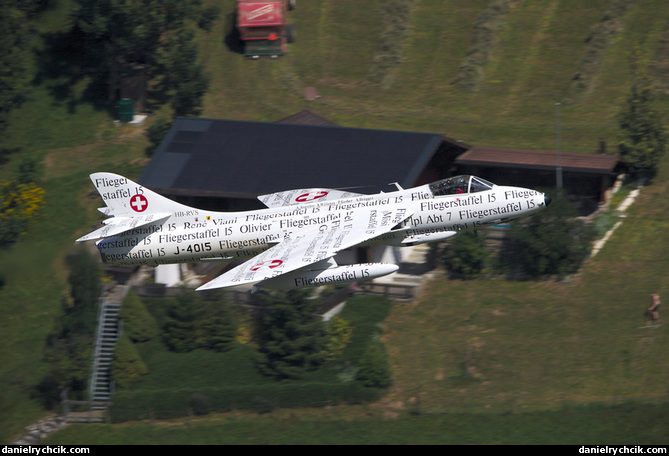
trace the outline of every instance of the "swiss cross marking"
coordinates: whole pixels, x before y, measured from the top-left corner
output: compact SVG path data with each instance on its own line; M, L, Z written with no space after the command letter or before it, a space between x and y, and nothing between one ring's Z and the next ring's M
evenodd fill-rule
M131 198L131 200L130 204L133 210L137 212L141 212L145 211L148 207L148 200L142 195L138 194Z
M262 269L273 269L281 265L284 261L276 259L275 260L267 261L259 263L251 267L250 270L254 272L259 270Z
M303 202L307 202L315 200L323 197L327 195L329 193L326 191L319 191L317 192L311 192L303 194L294 199L296 200L294 201Z

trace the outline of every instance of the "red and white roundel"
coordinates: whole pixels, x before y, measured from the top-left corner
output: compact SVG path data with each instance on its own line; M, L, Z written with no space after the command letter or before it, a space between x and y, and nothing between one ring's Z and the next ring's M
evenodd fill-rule
M276 259L275 260L271 260L259 263L251 267L250 270L255 272L256 271L263 269L272 269L277 267L281 265L284 261Z
M315 200L323 197L327 195L329 193L326 191L319 191L315 192L311 192L305 193L295 198L295 201L300 202L307 202Z
M148 201L146 197L140 194L136 194L138 195L133 196L130 201L130 205L133 210L137 212L141 212L145 211L148 207Z

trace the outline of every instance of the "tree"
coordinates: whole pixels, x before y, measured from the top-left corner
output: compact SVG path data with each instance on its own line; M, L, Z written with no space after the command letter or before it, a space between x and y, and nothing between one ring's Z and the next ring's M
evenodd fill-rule
M185 288L170 305L166 314L163 332L164 341L170 350L177 352L188 352L200 348L222 352L231 349L236 342L237 321L233 312L219 302L208 302L201 300L195 291Z
M199 328L200 332L200 347L219 352L224 352L230 350L236 344L237 326L236 319L229 307L217 302L203 302L203 308L202 321Z
M49 366L49 372L46 379L41 383L56 385L58 389L66 389L79 393L85 391L86 382L90 371L92 352L91 347L94 341L95 333L98 301L101 289L100 270L93 256L87 251L85 247L81 247L70 257L68 263L70 271L68 279L70 286L70 299L62 298L62 313L57 322L54 330L46 337L45 358ZM56 392L54 387L50 392ZM54 398L45 398L50 401Z
M154 152L160 144L170 129L173 121L163 117L159 117L147 128L146 133L150 143L146 149L146 153L148 156L152 156Z
M95 334L97 319L98 301L100 297L102 287L101 280L101 271L94 256L82 244L69 259L69 273L68 280L72 302L63 316L66 328L70 333L84 335L92 339Z
M554 195L552 204L544 210L537 213L526 219L515 221L508 235L509 245L500 253L500 265L512 269L518 265L524 274L535 278L545 275L558 275L562 276L576 271L588 254L593 237L593 230L576 217L577 214L573 204L560 192Z
M158 63L162 79L162 85L164 92L168 94L171 99L171 105L176 116L198 115L202 109L203 98L208 88L209 82L205 75L203 66L197 63L197 48L193 38L195 33L190 29L183 29L177 31L168 37L166 45L161 48L158 53Z
M186 20L196 15L200 0L75 0L78 5L73 16L75 28L80 29L89 40L105 44L106 55L102 57L108 60L121 60L127 62L139 62L150 63L160 45L163 35L183 26Z
M114 361L111 371L112 378L118 388L126 388L142 376L148 373L148 368L137 351L134 345L125 332L115 345L114 350Z
M132 342L144 342L153 339L158 333L158 325L154 317L148 311L141 300L134 291L130 290L126 296L122 304L120 314L123 324L124 335L127 335Z
M162 76L162 92L171 98L176 115L190 115L199 113L201 109L201 99L208 86L208 79L204 76L202 66L197 64L197 50L192 29L197 25L206 29L217 14L217 8L203 8L201 0L77 0L78 7L74 14L74 27L84 35L94 48L100 49L101 65L111 69L130 64L140 64L146 66L148 74Z
M308 371L314 370L324 362L325 331L321 320L315 313L317 302L306 297L310 290L296 289L266 297L266 305L262 313L259 328L260 347L259 367L264 374L280 379L299 379Z
M164 340L169 349L176 352L188 352L200 347L199 333L198 329L202 312L201 302L193 290L184 289L170 306L165 317L164 331L163 334Z
M19 9L17 0L0 0L0 43L0 134L6 129L9 112L20 104L23 98L23 91L27 84L28 70L27 62L30 60L28 56L32 34L29 23L24 13Z
M633 84L629 95L625 101L618 116L620 135L618 146L620 158L627 166L632 176L650 178L654 176L658 165L665 152L667 137L666 130L657 111L653 108L654 100L653 92L646 76L640 76Z

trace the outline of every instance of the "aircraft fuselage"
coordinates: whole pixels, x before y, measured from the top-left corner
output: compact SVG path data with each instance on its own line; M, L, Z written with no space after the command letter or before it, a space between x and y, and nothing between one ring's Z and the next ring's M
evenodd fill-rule
M318 232L332 232L331 238L318 243L318 248L331 247L336 249L338 241L346 231L354 229L352 214L361 207L370 212L365 226L355 228L373 231L379 226L394 223L390 214L404 211L411 215L391 230L364 243L403 246L442 240L462 230L473 229L528 215L546 206L551 198L538 191L518 187L492 186L488 189L458 194L436 195L430 184L414 188L372 195L358 195L342 199L321 201L318 194L300 196L307 201L300 204L243 212L214 212L197 209L177 211L167 218L128 230L118 235L102 239L96 243L104 262L123 265L149 264L153 265L211 260L226 260L243 259L255 256L306 227L318 227Z

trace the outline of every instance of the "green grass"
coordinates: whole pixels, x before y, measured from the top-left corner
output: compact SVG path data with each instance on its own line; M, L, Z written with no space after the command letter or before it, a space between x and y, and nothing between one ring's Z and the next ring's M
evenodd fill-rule
M646 329L643 314L650 303L650 293L669 293L669 240L665 234L669 222L666 199L668 168L666 164L653 185L643 189L636 203L627 211L627 217L598 256L587 261L579 274L563 282L510 282L495 280L458 281L439 279L430 282L417 304L408 306L395 306L386 323L387 330L386 343L393 359L398 386L387 400L407 403L417 396L429 411L464 411L553 409L576 403L609 403L629 398L666 401L669 367L662 356L669 346L665 327ZM421 338L412 338L408 335L421 333ZM465 362L470 362L469 372L465 368Z
M395 384L386 399L367 409L345 408L310 417L308 412L266 417L226 417L205 425L204 432L183 426L74 426L53 436L73 444L81 433L99 442L207 442L228 434L239 435L237 442L327 442L328 432L304 432L312 428L327 429L340 441L497 442L613 441L662 443L657 422L666 427L667 380L669 372L665 358L669 342L663 325L655 330L639 329L650 292L669 293L668 204L669 158L665 158L660 175L641 195L605 248L567 283L433 280L417 303L395 305L385 321L383 338L394 368ZM497 45L477 93L460 94L451 83L469 47L472 26L488 1L428 0L415 1L401 65L393 69L392 86L383 88L369 81L381 29L379 0L362 3L352 0L299 2L291 16L299 37L282 59L249 61L224 46L233 0L217 1L224 14L209 33L199 32L200 56L212 81L203 116L229 119L275 121L307 107L344 126L438 132L470 144L554 150L555 144L555 102L563 101L586 45L587 30L600 18L607 1L547 0L543 2L517 2L500 30ZM0 441L7 441L45 412L30 393L44 372L41 356L44 338L57 317L67 274L61 261L73 242L96 219L97 200L85 197L91 188L86 174L104 169L137 177L145 161L142 129L114 127L108 110L88 102L92 77L77 77L69 88L67 71L36 82L27 92L27 102L12 115L11 126L3 138L4 146L19 150L0 171L4 180L25 155L41 161L47 198L46 213L39 226L8 251L0 252L0 272L6 284L0 291L2 345L0 349ZM608 50L595 88L584 100L561 107L562 150L590 154L602 138L613 152L616 136L616 113L632 82L628 56L636 45L652 57L665 24L669 5L663 0L636 0L627 12L624 28ZM70 0L62 0L38 22L41 33L65 30ZM312 103L303 100L302 89L313 85L322 97ZM660 112L669 113L668 97L660 95ZM401 418L384 422L386 410ZM46 50L47 43L39 38L34 47ZM407 416L407 410L418 410L425 415Z
M669 423L669 416L666 405L627 403L613 406L582 406L566 407L558 411L547 411L520 413L451 413L406 415L393 419L384 419L376 410L342 409L323 410L317 413L306 411L277 411L265 416L252 416L241 414L232 414L193 420L151 423L146 422L115 425L72 425L44 440L44 444L86 445L91 444L207 444L211 445L234 444L268 444L297 445L301 444L332 445L382 445L405 444L427 445L502 444L607 445L666 445L666 428Z

